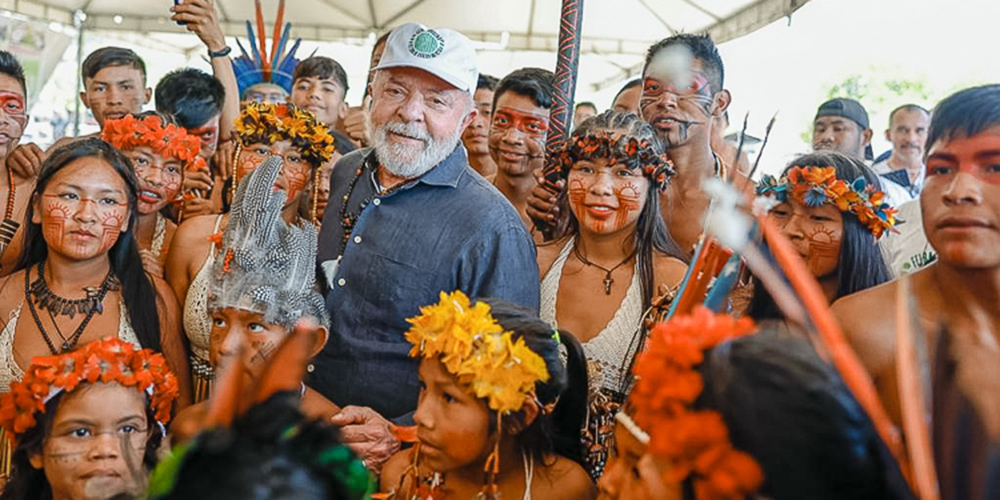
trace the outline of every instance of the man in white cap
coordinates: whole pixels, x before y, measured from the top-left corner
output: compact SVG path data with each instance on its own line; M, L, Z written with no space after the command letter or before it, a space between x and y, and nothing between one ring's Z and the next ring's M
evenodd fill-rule
M534 246L516 211L497 189L471 169L460 135L477 114L472 98L478 79L475 51L466 37L450 29L430 29L414 22L393 29L380 62L372 71L371 146L344 156L335 166L331 180L331 193L319 240L318 261L327 288L326 303L331 315L330 340L315 362L309 385L345 409L332 422L342 427L342 435L375 471L400 447L390 431L390 420L403 424L411 423L419 393L416 362L407 355L410 347L402 335L410 327L405 319L419 315L419 307L437 302L440 291L461 290L473 298L499 298L537 310L539 297L538 272Z

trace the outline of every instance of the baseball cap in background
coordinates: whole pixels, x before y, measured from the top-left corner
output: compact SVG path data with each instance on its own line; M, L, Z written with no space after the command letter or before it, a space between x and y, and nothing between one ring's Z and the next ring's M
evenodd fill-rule
M864 107L856 100L844 98L837 98L828 101L822 104L817 111L816 118L827 116L836 116L848 118L857 123L862 131L870 129L869 117ZM870 143L865 148L865 159L869 160L873 159L873 151Z
M457 31L445 28L428 28L422 24L410 22L393 29L387 41L384 53L378 65L372 71L397 67L411 67L423 70L436 76L459 89L474 94L478 80L478 70L475 51L469 39Z

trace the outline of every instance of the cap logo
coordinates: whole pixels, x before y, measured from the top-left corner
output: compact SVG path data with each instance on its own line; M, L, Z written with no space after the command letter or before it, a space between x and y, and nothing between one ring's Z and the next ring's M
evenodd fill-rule
M426 59L434 58L440 55L444 49L444 38L437 32L433 30L418 29L411 37L408 44L408 51L414 56Z

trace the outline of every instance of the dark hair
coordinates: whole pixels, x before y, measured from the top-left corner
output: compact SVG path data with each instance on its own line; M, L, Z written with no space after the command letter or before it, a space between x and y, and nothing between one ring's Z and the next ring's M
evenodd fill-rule
M298 392L278 393L252 408L229 427L210 430L195 438L175 465L175 470L165 467L154 471L154 480L166 479L170 491L158 491L150 496L151 500L182 499L242 500L246 499L289 500L320 500L361 499L361 489L367 489L370 477L358 458L345 446L339 443L337 428L322 421L308 421L298 408Z
M196 128L202 126L221 113L225 98L225 89L220 81L212 75L194 68L182 68L169 73L158 82L155 89L155 99L157 111L172 115L181 127L188 129Z
M922 106L915 104L910 103L899 106L891 111L889 118L890 126L894 117L897 112L904 111L922 111L925 115L930 116L930 112Z
M144 86L146 81L146 67L144 62L136 53L129 49L125 48L111 46L98 49L87 56L81 67L81 75L85 80L94 78L98 72L107 67L116 66L128 66L141 71Z
M633 241L635 247L638 272L640 273L643 304L643 309L648 308L656 291L656 286L654 282L653 259L654 252L664 253L686 262L688 258L671 236L662 217L660 206L660 192L654 182L648 182L646 201L640 212ZM633 113L609 110L583 121L573 132L569 140L574 141L578 138L602 130L622 130L626 136L649 142L657 153L664 152L663 143L651 126ZM579 222L568 205L568 183L560 194L556 202L561 214L567 214L565 225L557 230L553 242L579 233Z
M60 392L45 403L45 410L36 414L36 424L17 437L17 444L11 453L11 473L7 483L0 494L0 500L52 500L52 491L43 469L35 469L30 462L31 456L42 453L46 437L51 431L53 419L66 392ZM147 473L157 464L157 452L163 438L161 429L156 422L155 410L146 402L146 419L150 430L143 457L143 464ZM86 390L82 387L76 390Z
M834 300L890 281L892 276L885 262L876 239L869 229L861 223L855 215L842 212L843 232L841 243L840 258L837 270L837 288ZM868 184L881 189L878 175L859 160L840 153L832 152L816 152L801 156L791 162L784 172L792 168L805 166L834 167L837 178L850 184L862 176ZM749 315L758 320L783 317L773 300L758 280L754 284L754 295L751 301Z
M369 69L367 75L363 98L365 98L369 96L374 73L371 68L377 65L377 60ZM374 45L369 60L374 55L379 46L384 46L387 42L388 38L392 32L390 30L380 36L376 41Z
M495 91L496 88L499 82L499 79L493 76L484 73L480 73L478 77L476 90L480 90L483 89L491 91Z
M632 88L641 86L642 82L642 78L635 78L625 83L621 89L617 92L612 102L613 104L619 98L622 93Z
M716 46L708 34L693 34L683 33L669 37L658 42L649 48L643 68L643 75L645 76L650 65L657 53L663 49L671 46L680 45L689 49L693 57L701 61L706 75L714 93L723 89L724 83L724 66L720 55Z
M494 92L493 107L495 111L499 98L508 91L530 98L537 106L547 109L552 107L555 93L553 73L545 69L528 67L516 70L505 76L498 84Z
M120 294L128 314L130 324L143 348L160 351L160 326L157 305L159 301L151 280L144 270L135 233L138 216L137 202L138 182L128 158L109 144L98 138L89 138L74 141L56 149L43 163L37 178L32 199L39 198L54 175L70 164L80 159L89 157L98 158L107 163L123 181L126 187L129 215L128 229L121 232L117 240L108 252L111 270L118 279L121 287ZM41 225L33 222L34 203L28 205L25 217L25 244L15 269L28 271L30 267L47 259L48 247L42 235Z
M578 109L582 107L588 107L592 109L596 114L597 110L596 106L593 102L585 101L584 102L580 102L576 105L576 109Z
M777 500L806 499L819 500L848 499L914 499L897 465L863 409L834 368L824 362L807 340L778 334L779 324L763 324L763 332L719 345L709 353L700 370L704 380L704 389L695 407L719 410L728 428L732 446L753 456L763 469L764 483L758 494Z
M926 144L925 152L929 152L931 146L940 140L949 141L957 137L972 137L990 128L1000 124L1000 84L992 84L961 90L951 95L937 104L933 111Z
M584 467L584 449L580 438L588 405L588 380L586 356L580 343L573 335L564 330L559 330L557 339L555 330L531 311L523 306L496 299L483 299L491 308L491 314L505 331L512 331L513 341L523 337L526 346L544 359L550 376L549 381L536 383L536 396L541 406L557 403L551 415L540 411L534 422L518 434L515 439L521 451L529 454L537 461L544 463L546 456L554 453L575 461ZM566 348L565 363L560 353L560 344Z
M312 77L322 79L334 79L342 88L345 97L348 90L348 80L346 72L340 64L335 60L331 58L322 56L312 56L298 63L294 71L293 82L303 78Z
M15 79L19 83L22 88L22 93L27 95L25 74L22 66L15 56L9 52L0 49L0 74L5 74Z

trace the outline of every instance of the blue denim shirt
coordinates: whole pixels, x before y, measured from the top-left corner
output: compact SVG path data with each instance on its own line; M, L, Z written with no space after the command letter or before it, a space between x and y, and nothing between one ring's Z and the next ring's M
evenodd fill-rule
M408 356L410 348L403 335L409 327L406 319L418 315L420 307L438 302L440 291L461 290L472 298L497 298L521 304L537 311L539 303L539 276L534 245L514 208L498 190L470 168L464 147L459 144L449 157L420 178L387 195L377 197L372 175L377 162L371 149L357 150L339 160L332 173L330 201L323 221L318 250L321 277L329 286L325 301L331 316L330 340L315 361L309 385L338 405L369 406L390 420L416 410L419 391L417 372L418 361ZM360 166L362 170L347 203L347 214L357 214L363 200L372 199L362 211L344 248L341 207ZM336 271L324 270L343 253Z

